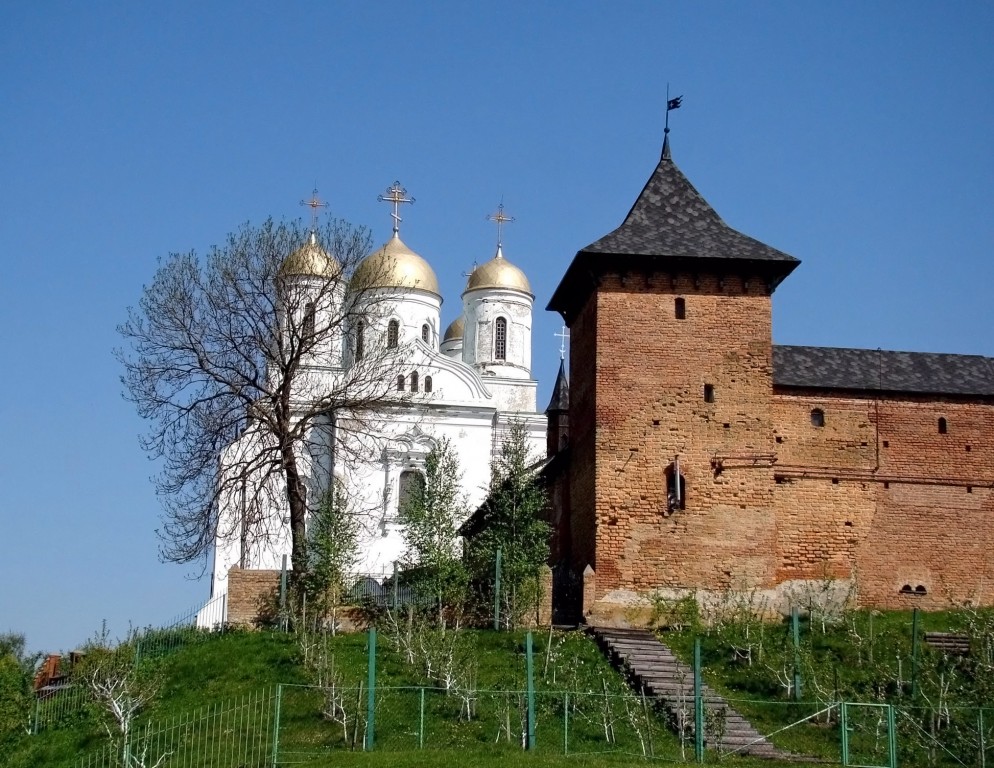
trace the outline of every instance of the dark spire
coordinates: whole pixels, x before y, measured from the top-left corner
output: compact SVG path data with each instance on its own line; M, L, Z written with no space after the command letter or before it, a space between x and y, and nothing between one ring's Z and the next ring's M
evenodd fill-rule
M564 412L568 411L569 403L569 387L565 369L565 361L561 358L558 374L554 385L552 397L546 411L547 414L551 412Z
M666 160L671 160L671 153L668 132L669 134L669 130L667 127L664 131L664 139L662 151L661 155L661 159Z

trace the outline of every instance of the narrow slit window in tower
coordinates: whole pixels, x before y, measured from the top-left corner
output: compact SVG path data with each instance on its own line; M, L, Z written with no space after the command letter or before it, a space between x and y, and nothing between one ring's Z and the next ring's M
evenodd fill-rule
M676 464L671 464L667 469L665 474L666 484L667 513L670 514L678 510L682 510L686 508L686 485L684 476L680 473Z
M507 323L506 319L502 317L497 317L495 324L495 354L494 356L496 360L506 360L507 327Z
M405 377L402 375L398 375L396 382L397 391L404 391L405 387Z
M387 334L387 348L397 348L399 344L399 322L396 320L390 320L388 325Z
M704 384L704 401L707 403L715 403L715 397L714 386L711 384Z
M426 376L424 380L424 392L433 392L433 382L431 376Z
M430 343L430 327L427 323L422 325L421 334L422 340L426 343Z
M947 421L945 417L940 417L938 420L938 434L947 434Z
M355 357L357 361L362 360L364 355L364 341L365 327L364 322L360 320L357 324L355 338Z
M304 315L302 329L302 339L305 343L310 343L315 333L316 319L316 312L314 302L306 302L304 310Z
M819 408L816 408L811 410L810 417L812 426L819 428L824 427L825 423L825 415L823 410Z
M410 374L410 390L413 392L419 392L419 374L415 371Z
M679 320L684 320L686 317L686 302L684 297L677 297L675 300L675 317Z

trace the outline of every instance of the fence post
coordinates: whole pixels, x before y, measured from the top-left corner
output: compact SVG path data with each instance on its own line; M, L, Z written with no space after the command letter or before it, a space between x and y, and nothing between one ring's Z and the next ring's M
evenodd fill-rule
M567 691L564 695L564 756L568 756L569 728L569 695Z
M280 617L281 627L283 631L287 631L288 625L286 611L287 585L287 557L284 553L282 557L279 598Z
M840 707L840 736L841 764L844 766L849 766L848 724L848 709L845 702L841 702Z
M535 747L535 694L533 668L533 639L532 632L529 631L526 636L526 663L527 685L527 749L532 751Z
M897 751L895 706L891 704L887 706L888 722L888 741L889 753L888 768L897 768Z
M978 734L979 756L979 764L980 768L986 768L985 741L984 727L983 706L978 711Z
M694 666L693 670L695 734L695 758L698 763L704 763L704 714L702 693L701 666L701 641L697 636L694 647Z
M393 566L393 579L392 602L392 610L396 613L398 605L398 572L397 561L394 561Z
M501 570L502 552L499 546L496 552L495 565L494 607L494 631L500 630L500 603L501 581Z
M375 686L376 664L376 629L374 627L369 629L368 644L367 716L367 723L365 749L369 751L373 748L375 741Z
M281 715L282 689L282 684L278 684L277 689L276 704L274 712L273 739L273 743L271 761L272 768L276 768L278 764L279 744L279 731Z
M913 611L912 636L912 654L911 693L912 699L915 699L917 694L917 678L918 664L919 642L919 634L918 630L919 620L919 611L917 607Z
M794 701L801 701L802 694L801 689L800 658L800 638L799 615L799 609L795 606L792 610L792 632L794 656L794 668L793 677Z

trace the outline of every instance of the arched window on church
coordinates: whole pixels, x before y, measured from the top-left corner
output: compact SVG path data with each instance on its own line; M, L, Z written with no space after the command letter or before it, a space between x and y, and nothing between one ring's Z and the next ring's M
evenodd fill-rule
M395 320L389 320L387 332L387 348L397 348L399 345L399 321Z
M682 320L686 318L686 302L684 297L677 297L675 300L675 319Z
M938 434L947 434L947 421L945 417L940 417L938 420Z
M422 339L425 343L430 343L431 330L429 325L427 323L422 325L421 331L421 335Z
M506 360L507 332L507 320L503 317L498 317L495 322L494 341L494 356L495 360Z
M313 342L313 337L315 333L316 317L316 312L314 302L306 302L304 310L304 314L302 327L301 340L307 345Z
M825 415L823 410L819 408L816 408L811 410L810 416L812 427L820 428L825 426Z
M398 375L396 381L396 387L397 391L405 391L405 377L402 375Z
M365 325L363 321L359 320L356 326L355 339L355 359L358 361L362 360L364 356L365 338Z
M431 375L425 377L424 382L424 391L429 393L433 391L433 383Z
M398 512L400 512L412 504L416 504L420 502L423 496L425 484L425 479L423 474L417 470L405 470L400 473L398 492Z
M686 485L684 476L679 471L679 467L677 463L673 463L667 467L666 474L666 514L671 514L678 510L682 510L686 508Z
M419 377L418 372L415 371L410 374L410 390L413 392L419 392Z

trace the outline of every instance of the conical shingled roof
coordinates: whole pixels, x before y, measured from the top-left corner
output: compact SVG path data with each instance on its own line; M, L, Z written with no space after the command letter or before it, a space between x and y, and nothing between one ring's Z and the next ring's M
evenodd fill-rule
M565 364L563 359L561 359L558 375L554 385L551 399L549 405L546 410L546 413L557 411L568 411L569 405L569 386L565 371Z
M578 252L549 303L547 309L570 315L593 287L592 276L605 271L655 268L688 271L715 269L732 269L769 280L772 289L800 263L798 259L739 232L726 224L674 163L666 146L659 162L621 225L613 231Z
M588 253L701 258L739 259L786 262L795 266L800 260L729 227L700 194L676 165L668 153L665 153L620 227L581 250Z

